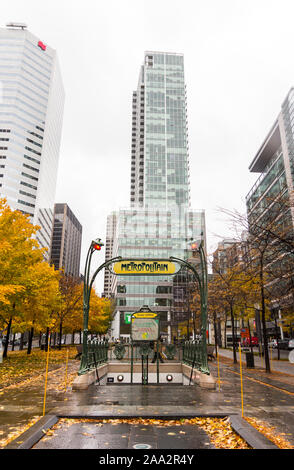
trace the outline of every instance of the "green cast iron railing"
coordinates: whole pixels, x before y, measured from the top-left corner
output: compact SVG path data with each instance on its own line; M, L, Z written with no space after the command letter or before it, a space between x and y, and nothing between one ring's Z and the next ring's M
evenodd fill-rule
M201 371L202 371L203 365L207 363L207 357L206 351L204 352L203 348L202 345L202 341L200 340L194 340L192 341L186 341L183 345L183 357L182 362L192 367ZM204 357L204 353L205 353L205 357Z
M95 341L88 341L87 346L88 346L87 351L87 361L85 366L88 371L104 363L108 363L108 350L109 348L108 341L97 341L93 340Z

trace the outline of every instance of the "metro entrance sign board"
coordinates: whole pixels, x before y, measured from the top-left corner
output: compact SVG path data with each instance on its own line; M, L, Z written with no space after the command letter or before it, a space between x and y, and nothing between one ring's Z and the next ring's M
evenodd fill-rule
M127 260L119 261L115 262L112 268L114 274L119 275L171 275L175 274L179 271L180 267L173 262L167 260L153 259L129 259Z
M132 314L131 319L131 335L132 341L157 341L159 337L159 314L149 311L140 311Z

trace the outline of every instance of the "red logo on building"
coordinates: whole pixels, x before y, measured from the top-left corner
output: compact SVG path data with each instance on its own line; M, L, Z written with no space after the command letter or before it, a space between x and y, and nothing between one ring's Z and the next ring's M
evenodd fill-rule
M44 52L46 49L46 45L43 44L41 40L40 42L39 40L38 45Z

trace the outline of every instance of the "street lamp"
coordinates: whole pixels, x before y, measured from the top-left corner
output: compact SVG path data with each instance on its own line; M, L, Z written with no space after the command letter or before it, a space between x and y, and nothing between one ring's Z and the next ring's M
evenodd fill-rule
M91 241L90 247L89 247L86 259L84 274L83 304L83 343L82 356L80 368L79 373L83 373L87 368L87 352L88 330L89 308L90 293L91 291L91 286L89 278L90 274L91 259L94 252L96 251L100 251L102 246L104 246L100 238Z

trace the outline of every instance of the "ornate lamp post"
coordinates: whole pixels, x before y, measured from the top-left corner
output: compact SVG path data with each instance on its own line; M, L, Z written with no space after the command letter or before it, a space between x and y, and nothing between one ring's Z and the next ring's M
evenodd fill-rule
M83 304L83 341L82 358L80 367L79 374L86 372L87 368L87 355L88 343L87 345L88 337L88 331L89 309L89 302L90 298L91 286L89 281L91 261L92 256L95 251L99 251L104 244L100 241L102 240L98 238L92 241L89 248L86 259L84 274Z
M103 268L107 267L114 262L121 259L121 257L116 257L109 260L100 265L96 270L90 281L90 273L91 259L94 252L100 250L104 244L100 241L102 240L98 238L92 241L89 248L86 259L84 275L83 307L83 342L82 355L80 367L78 374L81 375L88 371L88 332L89 310L91 290L94 282L97 275Z

